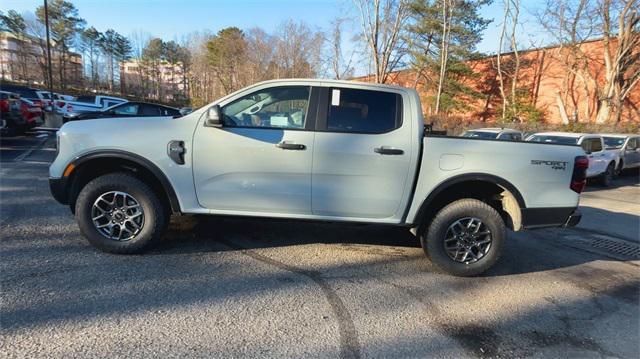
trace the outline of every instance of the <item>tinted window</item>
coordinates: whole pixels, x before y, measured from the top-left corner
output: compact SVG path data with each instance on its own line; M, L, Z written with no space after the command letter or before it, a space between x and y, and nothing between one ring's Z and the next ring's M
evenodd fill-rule
M625 141L625 138L621 137L603 137L605 143L605 147L608 148L621 148Z
M143 105L142 107L141 116L162 116L158 107L157 106L149 105Z
M222 109L223 121L225 126L235 127L291 128L294 129L304 129L310 92L310 88L305 86L292 86L290 87L281 87L264 89L242 97L226 105Z
M401 121L399 114L400 104L399 95L393 93L367 90L347 89L341 88L339 89L331 89L329 95L329 101L327 115L327 130L341 132L382 133L390 131L400 127Z
M113 113L117 115L130 116L136 116L138 112L138 109L139 105L135 104L125 104L123 105L117 106L112 109Z
M182 116L178 110L166 107L159 107L162 116L167 116L178 117Z
M598 152L602 150L602 144L600 139L598 138L594 138L590 139L584 139L581 146L587 153Z
M95 96L78 96L76 99L77 103L78 102L95 103Z
M38 98L38 96L36 92L36 91L37 90L26 88L17 87L10 91L18 94L22 97L27 98Z

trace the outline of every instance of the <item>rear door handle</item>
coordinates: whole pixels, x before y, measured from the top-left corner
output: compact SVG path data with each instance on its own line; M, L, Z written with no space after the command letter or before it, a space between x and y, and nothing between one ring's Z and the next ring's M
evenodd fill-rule
M306 146L303 144L299 144L287 141L278 142L275 146L281 149L286 150L305 150Z
M388 146L382 146L380 147L374 148L374 152L379 154L386 155L400 155L404 154L404 150Z

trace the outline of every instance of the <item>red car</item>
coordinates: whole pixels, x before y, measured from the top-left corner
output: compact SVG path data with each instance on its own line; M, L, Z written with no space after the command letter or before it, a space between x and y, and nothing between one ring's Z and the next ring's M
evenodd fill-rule
M3 125L3 131L5 127L14 130L22 130L25 126L25 122L20 112L20 96L17 94L5 91L0 91L0 120Z
M25 121L27 127L31 128L44 123L44 115L42 107L42 102L37 100L31 100L23 98L20 98L20 110L21 114Z

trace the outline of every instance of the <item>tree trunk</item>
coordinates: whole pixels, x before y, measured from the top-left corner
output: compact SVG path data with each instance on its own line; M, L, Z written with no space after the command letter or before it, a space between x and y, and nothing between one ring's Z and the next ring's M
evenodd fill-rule
M437 90L435 110L435 114L438 115L440 111L440 107L441 97L443 89L444 79L446 75L446 70L448 59L448 38L450 21L449 14L452 10L449 10L447 5L449 0L443 0L443 12L442 10L443 19L442 17L443 22L442 43L440 65L440 73Z
M510 8L510 0L505 0L505 5L503 21L501 32L499 38L499 46L496 60L497 62L497 74L499 81L499 86L500 92L502 99L502 111L501 118L503 122L506 118L507 98L504 87L504 77L502 69L502 53L504 37L506 33L507 20L508 20Z
M562 119L562 123L566 125L569 124L569 120L567 115L565 106L564 102L560 93L558 92L556 95L557 104L561 119Z

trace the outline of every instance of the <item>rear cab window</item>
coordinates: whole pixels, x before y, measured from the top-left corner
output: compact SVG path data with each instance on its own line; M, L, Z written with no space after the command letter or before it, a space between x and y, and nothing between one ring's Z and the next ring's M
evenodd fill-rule
M586 138L588 139L584 139L581 145L585 152L589 153L598 152L602 151L603 147L602 146L602 142L600 138Z
M391 92L343 88L329 88L326 112L326 124L319 126L321 130L332 132L341 132L377 134L389 132L402 126L402 95Z

